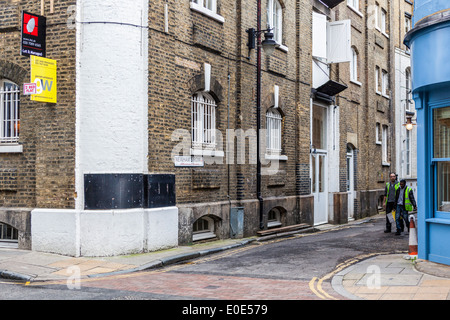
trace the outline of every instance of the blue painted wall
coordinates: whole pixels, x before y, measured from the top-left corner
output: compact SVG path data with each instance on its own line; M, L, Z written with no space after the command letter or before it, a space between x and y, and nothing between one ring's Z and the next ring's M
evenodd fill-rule
M414 5L413 26L417 22L426 17L435 14L435 13L444 11L449 9L449 0L414 0Z
M450 51L448 47L450 40L450 20L431 24L424 28L420 28L420 22L423 18L432 16L436 13L450 11L450 0L416 0L413 18L414 27L407 39L406 44L410 46L411 51L412 79L413 96L417 113L417 136L418 152L417 156L418 174L418 192L417 197L418 209L417 230L418 234L419 258L450 265L450 215L443 216L435 212L434 203L434 172L432 148L433 139L432 130L432 113L434 108L450 106Z

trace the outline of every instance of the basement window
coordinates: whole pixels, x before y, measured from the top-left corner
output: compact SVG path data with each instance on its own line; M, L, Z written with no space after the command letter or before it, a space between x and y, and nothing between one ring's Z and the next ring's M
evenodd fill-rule
M18 230L15 228L7 224L1 223L0 224L0 247L8 246L13 245L18 243Z
M274 228L279 227L282 225L281 220L281 214L279 210L280 209L274 208L270 210L268 214L268 220L267 227L270 228Z
M194 222L193 227L193 241L198 241L216 238L216 234L214 232L214 220L208 217L201 217Z

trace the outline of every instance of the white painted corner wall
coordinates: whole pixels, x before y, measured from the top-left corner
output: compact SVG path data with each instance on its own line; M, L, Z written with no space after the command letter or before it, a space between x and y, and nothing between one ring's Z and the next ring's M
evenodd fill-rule
M36 209L31 212L32 234L32 250L77 257L84 256L92 257L113 256L147 252L160 250L178 246L178 207L167 207L166 208L144 209L113 210L84 211L57 209Z

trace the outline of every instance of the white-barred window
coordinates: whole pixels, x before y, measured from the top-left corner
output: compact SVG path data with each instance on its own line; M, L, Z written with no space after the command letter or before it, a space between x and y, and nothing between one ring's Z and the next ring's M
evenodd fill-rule
M209 94L202 92L193 95L191 101L192 123L192 143L194 148L204 146L215 147L216 141L215 137L216 121L216 102Z
M19 86L12 82L7 80L0 80L0 143L14 143L18 142L19 138L20 116L19 118L20 97L20 93Z
M274 108L270 108L266 114L266 138L267 136L266 145L267 151L270 153L281 153L282 149L281 135L282 129L282 117L279 111Z

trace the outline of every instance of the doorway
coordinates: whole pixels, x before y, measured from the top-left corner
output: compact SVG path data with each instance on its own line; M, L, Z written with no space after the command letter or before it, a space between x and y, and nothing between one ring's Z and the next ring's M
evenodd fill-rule
M314 197L314 225L328 223L328 192L327 188L328 182L328 169L327 132L327 114L328 108L313 103L312 108L312 113L311 130L312 134L311 159L311 191Z
M348 144L347 147L346 161L347 163L347 182L348 204L348 220L350 221L354 220L354 210L355 188L355 182L354 159L354 150L350 144Z

